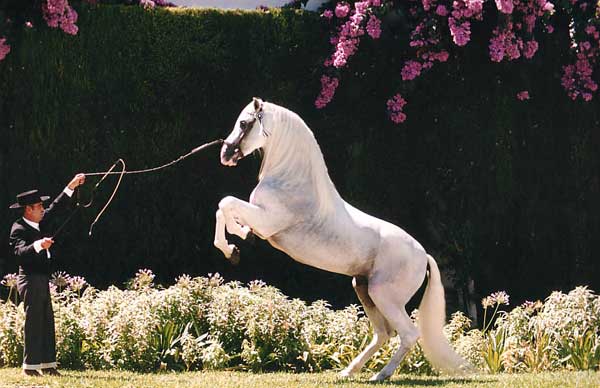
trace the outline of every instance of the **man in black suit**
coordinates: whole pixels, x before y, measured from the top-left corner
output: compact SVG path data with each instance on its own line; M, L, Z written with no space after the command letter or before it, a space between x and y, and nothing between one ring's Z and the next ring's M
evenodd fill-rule
M49 287L50 261L52 257L51 247L54 242L51 236L48 224L55 216L57 211L69 201L75 189L85 181L85 174L77 174L46 210L44 204L50 197L40 196L37 190L31 190L17 195L17 202L9 207L13 209L23 209L23 215L12 225L9 243L19 265L19 272L17 288L20 296L24 303L25 313L23 371L25 375L35 376L41 373L45 375L61 375L57 370L55 343L55 327Z

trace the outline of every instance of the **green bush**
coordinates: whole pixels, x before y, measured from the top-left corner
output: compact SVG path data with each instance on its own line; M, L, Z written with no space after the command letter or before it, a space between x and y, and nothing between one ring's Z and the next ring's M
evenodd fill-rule
M193 278L186 275L180 276L175 284L167 288L156 285L150 270L139 271L130 283L144 286L123 290L113 287L103 291L88 287L81 295L68 286L59 292L52 287L56 325L57 355L60 365L67 368L122 369L137 371L216 369L234 369L258 371L305 371L340 370L361 352L372 336L369 324L360 307L353 305L334 311L324 300L309 304L297 299L290 299L277 289L260 281L252 281L246 287L238 282L225 283L219 274ZM585 287L579 287L566 294L554 292L544 302L526 303L509 311L498 310L490 319L491 324L483 330L471 328L470 320L463 313L454 313L445 328L445 334L460 354L481 371L535 372L568 369L580 370L598 369L600 361L600 342L598 338L600 327L600 298ZM22 330L24 319L23 305L9 301L0 303L0 365L17 366L21 363L23 343ZM407 354L398 371L406 373L435 373L418 344ZM366 369L377 371L388 361L399 345L398 338L394 336L367 362ZM496 310L500 303L487 303Z
M25 316L22 308L17 308L12 302L0 303L0 366L19 366L22 364L23 346L23 328Z

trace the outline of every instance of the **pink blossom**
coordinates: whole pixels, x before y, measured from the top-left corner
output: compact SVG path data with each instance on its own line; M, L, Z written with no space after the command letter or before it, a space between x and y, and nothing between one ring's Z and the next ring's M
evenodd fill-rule
M436 14L443 17L447 16L449 13L448 9L443 5L438 5L436 9Z
M510 18L501 19L497 28L493 30L493 35L490 41L489 49L491 60L499 62L504 59L513 60L519 58L521 55L528 59L532 58L538 50L539 45L533 36L537 19L554 11L554 5L546 0L495 0L499 11L508 14L510 10ZM551 25L546 25L547 33L552 33L554 29Z
M144 9L150 9L155 8L156 5L154 1L152 0L140 0L139 3Z
M465 46L470 41L471 27L470 20L482 20L483 0L454 0L451 15L448 19L448 23L454 43L460 46Z
M397 124L401 123L405 121L407 116L403 111L404 106L406 105L406 101L400 94L396 94L386 102L387 108L388 113L392 121Z
M28 22L25 22L25 26L28 28L32 28L33 26L33 25L30 21L26 21Z
M480 20L481 20L482 16L483 6L483 0L469 0L465 3L467 3L467 8L470 12L469 14L465 16L474 18Z
M356 52L359 42L358 38L353 38L341 37L336 47L336 51L333 56L333 64L335 68L340 68L346 65L349 58L351 56Z
M525 100L529 100L530 98L529 92L526 90L524 90L517 93L517 99L521 100L521 101Z
M365 1L357 2L354 3L355 9L355 13L364 15L366 12L370 4L370 1L368 0Z
M591 49L591 45L589 41L584 41L580 43L580 47L585 51L587 51Z
M339 84L339 79L334 77L329 77L326 75L321 76L321 91L315 102L315 106L319 109L324 108L332 99Z
M381 33L381 22L375 15L371 14L367 23L366 29L368 34L374 39L376 39L380 37Z
M1 39L0 37L0 61L2 61L10 51L11 47L11 46L6 43L6 38L2 37Z
M372 0L371 3L373 7L378 7L382 6L382 4L381 0Z
M526 29L528 33L532 33L535 26L535 25L537 18L534 14L527 14L524 18Z
M501 30L497 28L493 30L493 36L490 40L489 51L490 57L492 61L499 62L506 58L510 60L518 59L521 55L521 50L523 47L523 43L521 39L517 37L512 29L511 23L505 29ZM537 42L529 46L527 53L533 55L537 49Z
M454 19L449 19L449 25L452 37L455 44L459 46L465 46L470 40L470 22L466 21L461 24L454 23Z
M49 27L56 28L60 27L65 33L73 35L77 34L78 28L75 24L77 21L78 16L75 10L69 5L67 0L48 0L42 4L43 15Z
M333 12L330 10L325 10L321 16L327 19L332 19L333 15Z
M350 10L350 5L345 2L341 2L336 5L335 12L336 17L341 18L343 18L347 16Z
M496 6L499 11L505 14L511 14L513 11L514 5L512 0L495 0Z
M347 63L348 60L356 51L360 42L360 36L364 35L365 31L362 25L364 19L365 19L369 4L369 1L364 1L354 3L355 10L349 19L342 25L339 31L339 36L335 51L332 57L334 67L339 68L344 67ZM376 34L378 30L374 27L375 19L371 25L372 30L371 33ZM342 3L338 3L339 7ZM337 7L336 9L336 16L337 14Z
M440 62L445 62L447 61L449 57L449 53L445 50L443 50L437 53L431 53L431 56L432 60L436 60Z
M405 81L414 79L421 74L422 67L423 67L421 63L416 61L410 60L405 62L403 69L402 67L401 75L403 80Z
M544 1L546 0L540 0L544 3L542 9L545 12L549 13L553 13L554 9L554 7L553 3L549 2Z
M525 42L524 45L523 50L523 54L525 58L530 59L534 56L538 49L538 42L534 40L530 40L532 41Z
M563 67L563 75L561 79L561 83L567 92L567 95L574 100L578 97L581 96L584 101L589 101L593 98L593 93L599 88L595 81L591 78L593 71L593 67L588 57L580 53L578 53L576 61L574 65L568 65Z

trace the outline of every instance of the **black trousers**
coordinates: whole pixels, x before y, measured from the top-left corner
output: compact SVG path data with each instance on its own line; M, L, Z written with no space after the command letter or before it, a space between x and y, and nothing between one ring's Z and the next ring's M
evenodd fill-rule
M23 369L33 370L37 370L56 367L55 325L50 293L48 284L49 280L48 276L39 274L29 275L19 274L17 283L17 287L20 297L23 301L25 310L24 341Z

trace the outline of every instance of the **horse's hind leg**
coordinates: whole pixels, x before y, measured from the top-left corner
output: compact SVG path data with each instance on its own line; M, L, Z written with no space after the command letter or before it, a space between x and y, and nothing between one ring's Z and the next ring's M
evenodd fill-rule
M393 331L389 324L375 305L368 293L368 285L366 277L358 276L353 278L352 284L357 295L373 327L373 336L372 340L367 346L344 370L340 372L340 376L347 377L352 375L360 370L368 360L392 335Z
M369 284L369 294L375 304L379 310L396 331L400 338L401 342L399 347L385 367L378 373L370 379L376 381L381 381L391 376L406 354L415 344L419 336L418 330L410 318L405 309L405 305L410 297L405 300L398 294L399 288L394 282L381 284Z

